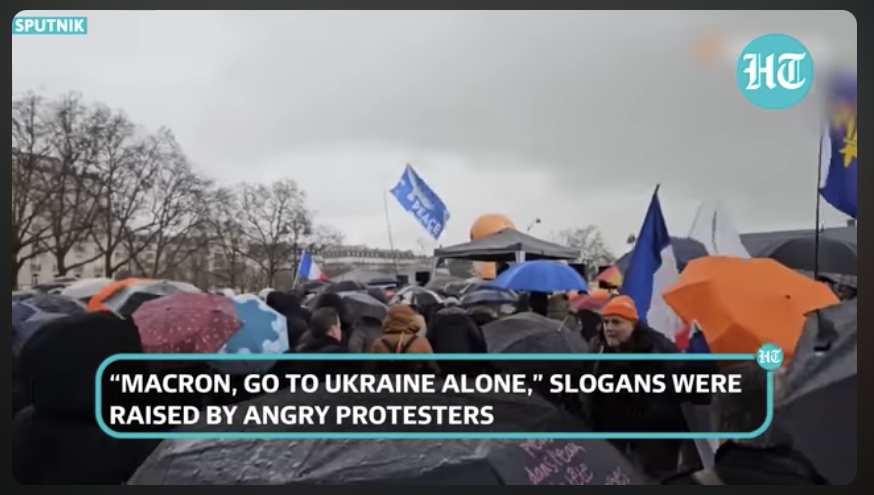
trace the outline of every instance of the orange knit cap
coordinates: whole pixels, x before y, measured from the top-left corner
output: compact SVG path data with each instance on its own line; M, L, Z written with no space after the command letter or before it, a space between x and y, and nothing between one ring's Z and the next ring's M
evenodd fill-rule
M610 301L602 310L602 314L604 317L613 316L620 317L630 321L636 322L640 319L634 302L629 296L618 296Z

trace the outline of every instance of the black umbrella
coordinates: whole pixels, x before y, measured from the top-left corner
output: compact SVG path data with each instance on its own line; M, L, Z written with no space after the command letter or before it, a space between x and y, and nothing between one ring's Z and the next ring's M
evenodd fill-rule
M308 441L232 440L164 441L127 484L142 485L416 485L643 484L647 482L609 442L598 440L542 441L436 440L423 441L373 440L362 441L342 440ZM498 432L590 431L586 424L536 396L489 394L392 395L369 394L356 396L353 404L366 406L399 405L437 405L494 406L496 423L488 429ZM279 394L260 398L242 405L270 406L305 405L333 406L348 405L354 401L336 394ZM227 427L202 425L196 431L278 431L276 426L240 425ZM429 427L411 426L406 431L415 432ZM290 426L284 431L302 431L300 426ZM382 425L373 431L386 431Z
M822 273L816 274L812 271L803 270L799 270L800 273L812 278L816 277L820 281L825 282L834 286L839 285L845 286L854 289L858 290L858 277L855 275L845 275L830 273Z
M469 280L462 280L451 282L444 287L442 291L447 297L453 297L457 298L461 297L468 292L473 285L477 283L477 282Z
M365 292L368 288L366 284L357 281L347 280L327 285L322 292L325 293L338 293L358 291Z
M391 286L389 287L398 286L398 281L397 277L387 276L382 276L380 277L375 277L367 281L367 286L374 287Z
M464 279L458 277L439 275L431 279L425 286L425 288L430 290L439 292L444 290L448 285L455 283L464 282Z
M353 321L357 321L361 318L369 318L382 321L386 318L388 310L388 306L377 299L366 293L356 292L345 292L338 294L344 298L347 308L351 314Z
M306 294L316 293L319 292L329 285L329 283L321 280L317 280L315 281L308 281L303 283L301 287L303 293Z
M489 353L588 353L590 349L578 331L573 331L568 325L561 321L550 319L534 313L521 313L491 323L482 327Z
M420 287L411 286L403 289L397 292L391 299L391 304L406 304L422 308L441 305L444 303L444 299L440 295L433 291Z
M855 479L857 471L857 299L822 310L808 319L782 386L779 417L795 441L796 446L815 463L820 473L834 484L848 484Z
M389 305L389 299L384 289L377 287L371 287L367 289L367 294L385 305Z
M36 294L36 293L24 291L12 291L12 301L13 303L22 301L33 298Z
M797 270L813 271L817 269L822 273L827 273L841 275L857 275L857 247L850 242L826 236L820 236L819 243L819 266L816 266L817 243L814 234L803 237L785 240L777 243L760 253L760 257L767 257L773 259L790 268Z
M498 288L490 288L484 287L475 291L467 292L460 300L460 305L491 304L517 304L519 300L519 295L514 291Z
M460 294L462 296L466 295L470 293L479 291L479 290L491 288L490 281L478 280L469 280L463 288Z

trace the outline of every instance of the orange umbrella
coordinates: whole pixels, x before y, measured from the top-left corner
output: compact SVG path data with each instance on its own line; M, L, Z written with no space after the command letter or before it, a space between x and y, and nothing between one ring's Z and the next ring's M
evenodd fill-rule
M612 296L609 291L602 289L595 289L590 292L589 296L595 298L609 300L613 297Z
M92 312L109 311L103 304L104 301L119 291L129 286L142 281L147 281L148 279L129 278L124 280L114 282L109 284L91 298L87 306L87 311Z
M662 295L664 299L685 322L697 322L704 333L713 353L755 353L765 342L780 346L787 358L791 357L805 321L805 314L840 302L828 286L804 276L771 259L744 259L718 256L701 258L691 261L680 276L677 284Z

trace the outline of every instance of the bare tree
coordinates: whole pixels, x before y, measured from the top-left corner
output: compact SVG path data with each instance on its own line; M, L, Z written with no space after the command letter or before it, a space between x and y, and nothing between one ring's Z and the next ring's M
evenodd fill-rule
M44 189L45 184L44 175L50 172L52 165L47 137L48 131L41 112L43 100L35 95L29 94L12 101L12 229L11 275L12 291L18 288L18 274L26 262L40 256L46 252L46 240L51 228L42 216L52 192Z
M163 270L162 278L173 280L185 281L205 289L214 287L216 285L215 280L211 272L211 257L209 249L203 249L192 253L184 258L180 263L168 263Z
M139 228L126 231L123 241L125 252L132 254L130 261L138 273L151 278L167 278L171 268L186 261L190 257L211 244L205 228L208 217L210 181L195 173L173 135L165 130L154 138L160 141L155 145L160 156L156 158L154 171L148 188L145 192L143 205L137 219Z
M340 231L332 227L325 225L317 225L312 231L309 237L305 239L303 244L306 250L314 254L321 254L326 248L343 245L345 241L345 235Z
M313 231L312 217L306 207L306 196L295 181L288 178L269 185L242 184L238 187L237 192L240 209L242 230L248 241L247 257L259 267L266 285L271 286L275 283L276 276L280 271L292 269L293 263L301 243L310 237Z
M93 239L102 255L105 275L111 276L134 260L146 246L138 244L133 251L123 249L127 241L153 228L152 224L143 222L141 218L149 203L149 194L154 185L164 156L163 141L159 136L143 136L134 124L124 115L101 107L95 115L100 138L95 168L100 178L100 183L95 196L100 205L94 228Z
M96 161L100 137L92 111L77 94L68 94L49 104L46 109L47 115L48 140L51 154L57 161L52 173L45 175L45 189L55 192L46 202L44 214L50 230L46 248L54 256L58 276L64 276L70 271L99 259L102 253L98 252L87 253L81 249L91 236L93 225L100 211L100 201L94 196L100 185L100 179L94 168ZM69 256L73 252L85 255L71 262Z
M601 233L596 226L591 225L581 228L566 229L552 235L552 240L557 243L580 251L581 255L578 262L594 267L612 264L616 259L614 255L606 245Z
M208 223L211 230L211 241L212 264L211 273L219 284L235 289L243 289L249 287L248 247L248 240L242 226L240 203L235 190L227 189L218 189L213 192L210 203L213 207L208 218Z

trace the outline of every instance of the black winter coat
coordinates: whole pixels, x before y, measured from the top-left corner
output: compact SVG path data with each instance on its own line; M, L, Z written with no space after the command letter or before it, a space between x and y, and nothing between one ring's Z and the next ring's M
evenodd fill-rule
M592 408L591 417L596 430L606 432L679 432L687 429L681 407L682 398L671 392L663 394L649 395L620 393L616 394L593 394L590 398ZM640 326L634 332L630 340L619 349L608 348L600 336L592 343L594 352L615 353L652 354L657 353L673 354L678 352L676 346L660 333L646 326ZM668 375L666 382L669 387L672 382L670 375L686 371L682 362L654 361L598 361L594 366L594 373L598 375L649 374L663 374Z

